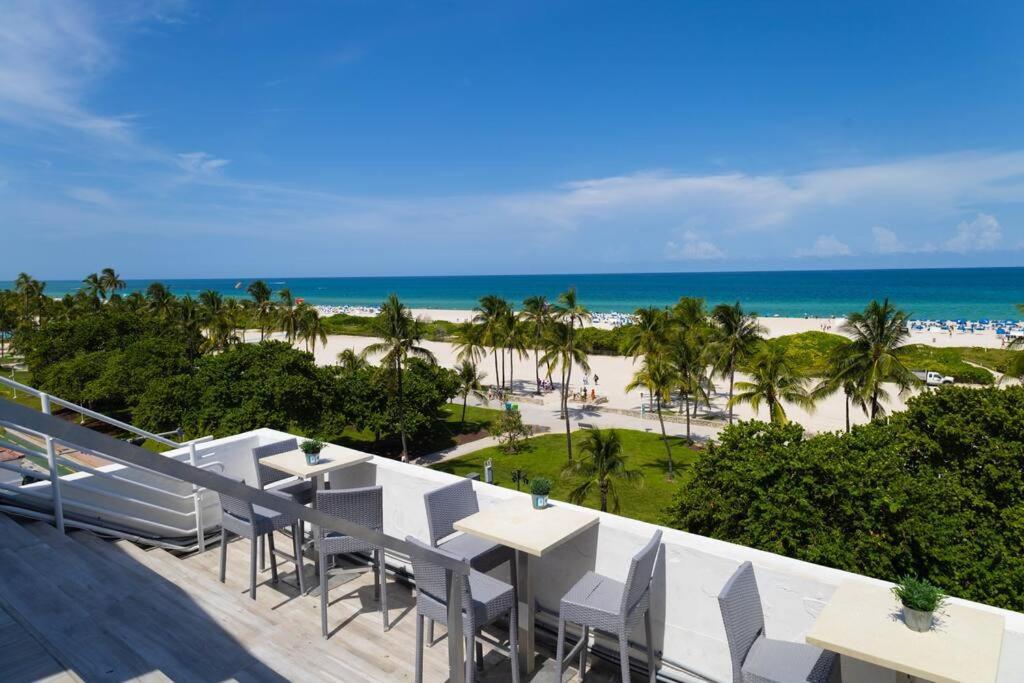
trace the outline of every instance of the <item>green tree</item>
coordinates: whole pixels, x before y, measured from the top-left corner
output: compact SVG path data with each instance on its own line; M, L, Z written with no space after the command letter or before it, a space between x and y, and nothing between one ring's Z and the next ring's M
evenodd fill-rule
M678 383L679 377L674 367L663 354L645 355L642 366L634 375L633 380L626 386L626 391L631 391L641 387L647 387L655 399L655 408L659 421L667 458L667 479L674 479L675 473L671 449L667 436L662 409L664 401L670 400L672 390Z
M690 402L694 402L694 408L700 404L710 405L710 398L714 388L710 376L707 371L708 366L705 340L707 335L701 335L695 328L688 330L683 329L676 332L675 341L671 343L667 352L669 360L673 364L677 382L677 389L681 397L680 406L686 416L686 435L688 443L692 443Z
M312 353L318 340L325 348L327 343L327 331L322 318L314 307L304 303L298 307L297 339L305 343L307 352Z
M561 417L565 423L568 463L573 461L570 419L568 409L568 393L572 367L577 364L584 372L589 372L589 361L587 353L587 348L583 340L572 333L569 325L563 322L553 322L546 331L544 340L545 346L545 353L541 360L550 367L560 366L562 373L561 398Z
M604 431L590 428L580 446L581 458L567 466L563 471L563 476L581 478L580 483L568 494L569 501L580 506L591 492L597 491L602 512L609 511L608 502L611 501L611 511L617 513L620 506L619 483L637 487L643 485L643 473L627 466L627 456L623 454L619 435L614 429Z
M882 404L889 396L883 384L894 383L902 393L920 381L904 364L902 358L906 351L906 342L909 338L908 315L894 307L886 298L881 305L873 299L864 311L851 313L842 327L842 331L851 339L841 354L834 357L843 364L829 372L844 380L850 379L856 387L871 419L884 414L885 410Z
M6 291L0 291L0 357L6 356L6 345L13 335L18 322L17 306L13 293Z
M147 286L146 295L146 299L148 303L148 309L150 313L162 319L166 320L170 318L175 304L175 297L167 287L162 283L158 282L154 282Z
M526 447L526 441L532 433L530 427L524 424L521 415L518 410L504 410L496 421L490 426L490 434L497 439L499 449L506 454L517 454Z
M381 306L381 310L376 319L376 331L381 340L364 348L364 355L382 354L382 364L393 371L399 406L399 427L402 444L401 458L403 462L408 461L407 431L404 410L403 373L403 363L411 356L435 362L433 354L419 344L422 338L421 324L400 301L396 294L392 294Z
M468 398L471 394L479 400L486 400L486 395L482 392L483 387L482 382L485 375L479 371L477 365L471 361L467 360L463 360L456 368L459 383L458 394L462 397L463 403L460 424L464 424L467 408Z
M494 381L496 386L504 388L505 340L507 333L507 320L512 310L507 300L495 295L487 295L480 298L478 305L474 309L475 313L473 322L480 327L479 341L484 345L491 347L494 359L495 373ZM499 361L498 354L501 350L501 368L499 371Z
M812 412L815 406L815 401L807 386L808 381L791 363L784 348L776 344L766 343L751 359L750 380L736 383L735 387L739 392L732 397L729 402L730 411L736 404L749 404L756 413L763 403L767 409L772 423L784 424L789 421L785 410L784 401Z
M113 268L108 267L101 270L99 277L99 281L103 294L103 298L107 299L115 295L120 291L126 289L126 283L116 272Z
M734 394L735 372L740 364L751 357L756 350L764 332L763 328L757 323L756 315L745 313L738 301L733 305L720 304L713 309L711 317L715 327L715 336L713 342L715 357L714 367L723 378L728 377L729 381L729 425L733 422L734 416L732 403Z
M562 391L562 416L566 425L568 460L572 462L572 447L569 421L568 402L573 366L579 364L585 372L589 372L589 365L585 365L586 361L586 345L577 339L577 330L592 319L590 311L579 301L575 287L571 287L559 295L557 302L552 308L552 318L566 326L563 341L565 347L562 357L563 376ZM575 362L577 357L583 358L583 363Z
M260 342L265 341L267 330L270 325L273 318L274 309L274 305L272 301L272 291L265 281L261 280L255 280L248 285L247 292L250 296L253 302L255 317L259 327L260 333Z
M532 340L532 347L534 351L536 392L539 396L541 392L540 371L540 351L543 346L542 342L545 329L551 323L551 307L545 296L530 296L523 301L523 308L519 315L520 319L526 327Z
M286 339L289 344L294 344L298 334L300 312L293 296L289 288L279 289L278 296L279 302L276 308L276 318L277 328L285 333Z

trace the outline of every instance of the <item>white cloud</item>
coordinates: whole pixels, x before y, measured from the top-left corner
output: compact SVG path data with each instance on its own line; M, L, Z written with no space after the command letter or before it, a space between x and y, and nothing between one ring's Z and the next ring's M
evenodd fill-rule
M880 226L873 226L872 231L874 242L874 251L883 254L892 254L906 252L908 249L899 238L894 231Z
M848 256L852 254L850 247L832 235L822 235L817 237L814 243L810 248L804 249L799 249L794 253L798 257L825 257Z
M974 251L984 251L994 249L1002 239L1002 229L996 218L992 215L984 213L978 213L976 217L970 221L963 221L957 226L955 236L944 243L943 248L948 251L959 253L964 253Z
M665 256L671 260L715 260L724 258L725 254L721 249L692 230L687 230L682 233L679 243L673 240L668 241L665 246Z
M70 187L66 192L68 196L81 202L87 203L108 208L114 206L114 200L106 191L99 188L89 187Z
M215 158L205 152L193 152L189 153L182 153L177 155L177 164L183 170L191 174L209 174L214 173L228 164L229 160Z

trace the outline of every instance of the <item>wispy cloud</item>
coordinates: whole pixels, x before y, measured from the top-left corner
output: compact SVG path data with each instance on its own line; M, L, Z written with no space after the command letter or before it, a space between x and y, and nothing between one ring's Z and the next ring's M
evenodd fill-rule
M103 189L92 187L72 187L67 189L66 194L73 199L82 202L108 208L113 207L115 203L112 197Z
M907 247L905 246L895 232L887 228L880 226L873 226L872 231L874 246L874 251L881 254L894 254L908 251Z
M202 175L215 173L230 163L229 160L216 158L205 152L199 152L181 153L177 154L177 163L180 168L190 174L197 174Z
M812 246L808 248L801 248L796 250L795 256L800 257L818 257L823 258L827 257L848 256L853 253L849 246L832 235L822 235L817 237Z
M671 260L717 260L725 258L725 254L719 247L692 230L686 230L681 235L679 241L673 240L668 241L665 246L665 255Z
M1002 240L1002 228L994 216L984 213L980 213L970 221L963 221L957 225L955 236L945 242L943 246L945 250L958 253L965 253L975 251L984 251L996 248Z

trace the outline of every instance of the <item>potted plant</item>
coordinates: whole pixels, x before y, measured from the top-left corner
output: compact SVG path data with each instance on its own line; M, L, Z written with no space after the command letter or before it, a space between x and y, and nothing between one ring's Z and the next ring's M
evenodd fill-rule
M317 439L308 439L310 440L305 440L300 444L300 448L305 454L307 464L311 466L319 464L320 453L325 445L324 442Z
M912 630L919 632L926 632L931 629L934 619L934 612L944 604L947 597L939 588L927 581L910 576L905 576L900 579L892 589L893 594L899 599L902 605L905 624Z
M544 509L548 504L548 499L552 484L551 480L545 477L535 477L530 481L532 500L534 509Z

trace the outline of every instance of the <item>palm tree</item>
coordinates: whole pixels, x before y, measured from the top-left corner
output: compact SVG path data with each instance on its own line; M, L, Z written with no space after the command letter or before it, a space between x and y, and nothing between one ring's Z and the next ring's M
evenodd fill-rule
M163 283L157 282L153 282L147 287L146 294L149 312L161 319L165 320L169 318L174 305L175 297Z
M97 302L102 301L106 299L106 292L105 287L101 281L99 275L95 273L91 273L82 280L84 293Z
M579 365L585 372L589 372L589 361L585 345L577 338L570 333L569 325L561 322L553 322L547 329L544 337L545 353L540 360L551 368L560 364L562 371L561 398L561 412L560 417L565 421L568 462L572 463L573 457L572 452L571 429L568 407L568 398L569 378L573 365Z
M506 322L511 309L509 303L504 299L495 295L487 295L480 298L473 321L482 328L480 341L484 344L491 347L493 352L495 368L495 380L496 386L504 386L502 379L504 375L504 344L507 328ZM499 373L498 356L499 347L502 351L501 362L501 370Z
M277 308L277 327L285 333L287 342L290 344L294 343L298 333L299 321L299 312L293 296L287 287L278 291L279 304Z
M571 287L559 295L557 303L552 307L552 318L566 325L565 343L568 351L563 355L570 360L567 367L563 366L564 377L562 395L562 410L568 428L568 394L571 381L573 364L571 360L573 353L570 349L575 348L576 328L591 320L591 312L579 302L575 287ZM571 442L570 444L570 462L571 460ZM584 370L589 372L589 366Z
M681 330L676 332L676 341L669 346L668 355L677 376L677 389L682 399L679 407L686 413L686 434L687 442L692 443L690 402L694 401L694 408L701 403L709 405L713 387L710 376L707 372L707 361L706 346L695 328L687 331Z
M523 358L528 358L528 347L530 340L529 333L525 325L519 324L517 319L510 310L506 323L506 330L505 343L509 358L508 390L514 393L514 362L516 357Z
M364 356L379 354L383 354L382 363L394 371L396 378L399 419L399 428L402 445L401 458L403 462L408 461L407 440L404 417L403 364L410 355L426 359L432 363L436 362L432 352L418 345L422 338L421 324L413 316L407 307L401 303L396 294L391 294L383 304L375 321L377 336L382 340L366 347L363 352Z
M523 308L519 315L520 319L527 327L531 333L534 352L536 381L536 394L541 394L540 379L540 361L539 356L543 334L546 327L551 321L551 308L545 296L530 296L523 301Z
M482 325L478 325L471 322L460 324L456 329L453 342L457 360L461 361L469 361L475 363L485 358L487 354L485 345L483 341L484 329Z
M463 404L460 424L464 424L467 409L468 397L471 394L479 400L485 400L486 396L482 391L483 386L482 383L485 375L479 371L477 365L471 361L467 360L463 360L456 368L457 377L459 382L458 393L463 399Z
M883 385L887 382L895 383L902 393L920 381L902 362L909 334L907 323L909 315L895 308L886 298L881 305L873 299L864 311L850 314L841 329L851 340L846 345L841 357L842 366L835 370L839 378L851 380L858 389L871 419L884 414L882 403L889 396Z
M19 298L20 310L20 323L28 327L39 327L46 312L47 302L45 294L46 283L33 278L25 272L20 272L15 281L15 290Z
M765 343L752 359L750 372L751 380L738 382L735 387L740 391L730 401L730 408L738 404L747 403L757 412L763 402L768 410L771 422L777 424L787 424L788 420L783 403L788 402L810 411L814 409L815 402L813 396L807 387L807 378L801 375L789 360L784 348L776 344Z
M745 313L738 301L733 305L721 304L713 309L711 316L716 330L714 343L716 360L714 365L720 376L729 378L729 424L732 424L734 416L732 402L734 393L735 373L738 366L755 352L765 330L757 322L756 315Z
M658 416L664 445L666 450L668 467L667 476L669 480L674 479L674 463L665 428L662 410L663 402L670 400L672 390L678 383L679 378L673 366L663 354L645 356L641 368L635 373L632 381L626 386L626 391L632 391L642 387L648 387L655 398L655 409Z
M622 351L635 360L642 356L648 356L662 353L668 341L669 317L665 310L654 307L637 308L634 314L636 322L627 328L627 335L623 342ZM653 406L653 391L650 391L650 399Z
M202 315L199 307L194 299L186 294L181 300L177 310L182 337L185 342L188 358L192 361L196 360L201 353L203 341L202 328Z
M613 429L605 431L590 429L580 445L580 449L583 456L579 461L567 465L563 470L563 476L572 477L582 477L582 481L568 495L569 501L575 504L582 504L586 497L596 488L600 504L600 511L607 512L609 498L612 504L611 511L618 512L620 506L618 487L619 482L633 486L643 486L643 474L639 471L627 467L627 457L622 452L621 442L618 433Z
M344 372L351 373L361 370L369 366L369 362L361 355L355 352L354 349L345 349L337 354L337 362Z
M852 402L867 412L867 407L853 377L855 373L849 371L850 364L848 358L849 346L845 344L832 350L829 356L825 375L811 393L814 400L819 400L840 391L844 393L845 417L845 430L848 434L851 428L850 417L850 408Z
M316 309L306 303L302 303L297 308L297 338L305 342L307 352L312 353L318 340L325 348L327 343L327 332L322 319Z
M116 272L113 268L108 267L101 270L99 277L99 282L102 288L104 294L104 298L107 298L126 288L126 283Z
M255 280L248 285L247 292L251 297L254 305L254 310L260 331L260 342L264 341L266 334L268 324L272 316L274 305L271 299L272 291L265 281L261 280Z
M5 291L0 291L0 357L5 356L5 348L7 341L13 333L18 321L17 311L14 296L11 292Z

